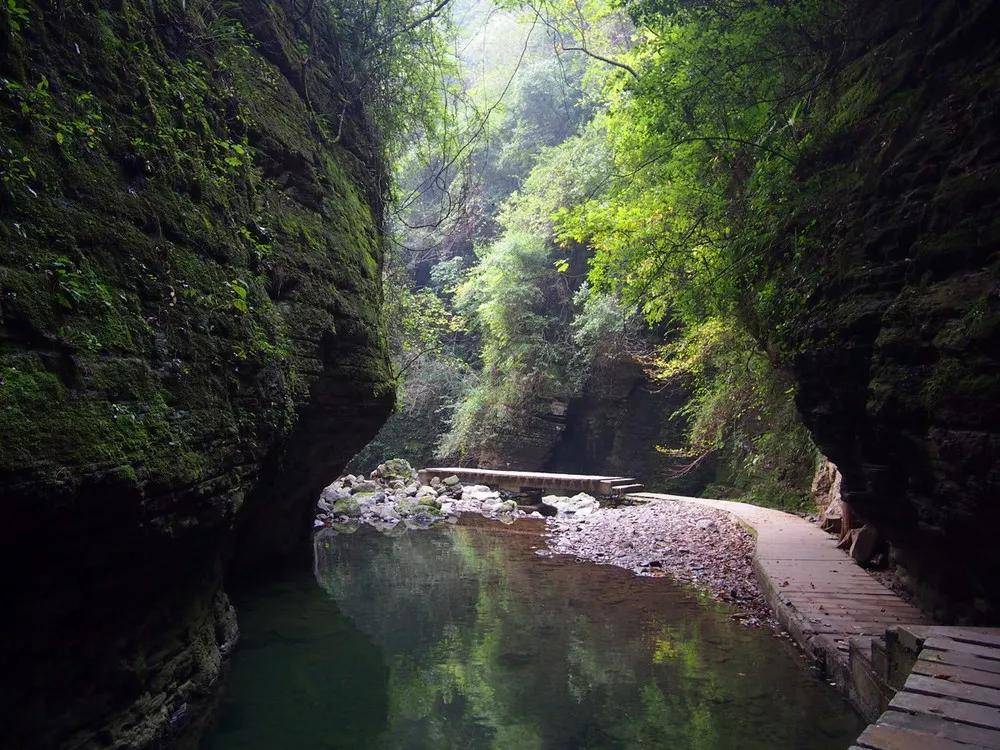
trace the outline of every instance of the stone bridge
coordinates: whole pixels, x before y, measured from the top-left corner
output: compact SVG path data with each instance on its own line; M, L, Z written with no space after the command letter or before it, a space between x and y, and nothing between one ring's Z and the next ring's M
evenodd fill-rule
M518 492L543 491L582 492L598 496L618 496L641 490L643 486L631 477L568 474L452 467L429 467L418 471L420 482L427 484L434 477L441 479L454 475L464 483L473 483L486 485L492 488Z

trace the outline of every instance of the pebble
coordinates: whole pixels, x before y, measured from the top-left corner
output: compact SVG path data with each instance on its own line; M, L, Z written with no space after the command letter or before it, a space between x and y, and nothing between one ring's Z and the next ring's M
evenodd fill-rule
M777 628L777 624L757 582L753 567L754 542L750 533L722 512L679 502L662 501L641 505L598 509L583 518L550 518L547 522L547 554L567 554L578 558L625 568L644 576L671 576L709 594L714 598L738 608L738 621L746 625Z

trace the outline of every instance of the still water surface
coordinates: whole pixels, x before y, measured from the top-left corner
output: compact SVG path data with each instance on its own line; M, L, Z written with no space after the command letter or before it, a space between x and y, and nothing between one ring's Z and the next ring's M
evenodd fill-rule
M315 576L290 577L261 586L237 602L242 634L216 724L203 741L202 750L462 749L530 750L626 748L844 750L863 726L835 691L809 673L794 648L764 632L745 629L732 621L729 612L664 579L637 578L619 569L535 555L537 526L476 523L386 537L366 528L350 535L323 531L315 539Z

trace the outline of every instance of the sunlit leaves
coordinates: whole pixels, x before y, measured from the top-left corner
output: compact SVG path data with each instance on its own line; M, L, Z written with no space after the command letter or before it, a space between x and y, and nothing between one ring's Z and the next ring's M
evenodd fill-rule
M806 110L799 90L816 72L818 56L809 53L810 24L828 2L800 2L791 8L763 3L730 4L719 2L689 3L639 2L627 6L639 26L630 62L640 76L608 90L608 110L604 122L617 175L599 195L559 214L558 231L562 237L591 244L597 251L590 278L601 288L617 290L626 302L638 306L651 321L672 317L695 322L709 315L751 311L759 271L758 254L766 251L766 235L777 224Z

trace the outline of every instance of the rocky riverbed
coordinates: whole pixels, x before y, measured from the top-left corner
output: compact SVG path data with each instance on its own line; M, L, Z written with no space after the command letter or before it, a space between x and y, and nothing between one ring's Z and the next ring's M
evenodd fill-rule
M571 497L549 495L537 500L513 493L494 490L484 485L463 485L457 477L433 478L428 485L421 485L416 472L406 460L394 459L379 465L367 478L348 474L341 477L324 489L318 502L314 526L318 528L330 526L342 531L368 524L385 533L400 533L407 529L427 528L439 523L456 521L459 513L476 513L508 524L525 517L542 518L546 516L580 518L598 510L601 504L593 497L582 492Z
M749 532L723 512L683 502L661 501L642 505L601 508L583 518L561 517L549 519L547 535L548 547L544 554L566 554L601 564L609 564L629 569L639 576L667 576L690 585L736 608L733 617L750 626L777 627L777 623L758 585L753 568L754 539Z
M550 495L538 499L492 489L483 485L463 485L457 476L432 479L428 485L421 484L413 467L406 460L394 459L378 466L368 477L345 475L325 488L318 502L315 526L349 533L365 523L389 535L457 521L460 513L476 513L508 524L525 517L546 518L546 549L538 550L541 555L565 554L600 564L611 564L644 576L667 576L690 585L735 608L734 618L750 626L777 626L756 581L752 563L754 541L749 532L721 511L681 502L665 501L634 506L602 507L600 501L584 492L570 497Z

